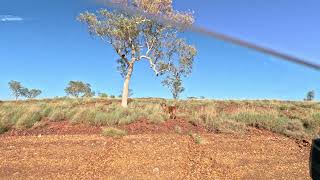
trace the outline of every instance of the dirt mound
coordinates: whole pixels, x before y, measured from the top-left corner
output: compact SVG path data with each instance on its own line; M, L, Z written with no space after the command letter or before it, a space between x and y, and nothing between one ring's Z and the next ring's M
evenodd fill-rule
M85 134L89 135L96 134L101 134L101 127L92 126L85 124L73 124L68 121L53 122L48 120L43 120L38 123L33 127L29 129L22 129L24 130L16 129L12 129L0 136L23 136L36 135L34 136L41 135L78 135ZM154 134L161 133L180 133L184 134L189 132L198 133L202 133L206 132L205 127L187 121L182 119L168 120L162 123L154 123L145 119L142 119L127 125L115 126L118 128L126 130L128 134L141 134L150 133Z
M66 121L55 122L47 121L41 121L33 127L29 129L19 130L21 129L13 129L5 133L3 136L17 136L38 135L67 135L86 134L88 135L93 134L97 134L101 133L101 128L84 124L71 124L70 122Z

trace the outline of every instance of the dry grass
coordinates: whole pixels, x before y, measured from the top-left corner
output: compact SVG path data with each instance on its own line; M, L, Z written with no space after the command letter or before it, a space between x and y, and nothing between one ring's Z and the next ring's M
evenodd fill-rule
M102 131L102 135L110 137L122 137L126 135L127 133L124 131L116 128L110 127L105 127L107 128L103 128Z
M312 102L287 102L272 100L244 101L224 101L202 100L192 100L175 102L162 99L132 99L128 109L125 109L120 106L120 100L116 99L97 98L77 99L59 98L61 99L52 99L10 102L4 102L0 103L0 134L13 128L21 129L28 128L33 126L43 119L54 121L60 121L67 120L73 123L84 123L96 126L111 126L128 124L140 119L146 119L154 123L159 123L163 122L169 118L169 114L165 114L159 104L165 100L168 104L175 104L178 109L177 116L197 124L205 125L208 130L215 132L230 133L235 133L244 132L247 127L254 127L268 130L288 136L298 138L314 136L318 134L320 125L320 103Z
M196 144L203 144L204 143L203 140L200 135L199 135L195 133L189 132L189 136L193 139Z

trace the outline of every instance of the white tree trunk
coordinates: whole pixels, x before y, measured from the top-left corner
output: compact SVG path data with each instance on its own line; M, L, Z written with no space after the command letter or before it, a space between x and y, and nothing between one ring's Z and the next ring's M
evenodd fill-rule
M128 103L129 89L129 84L133 70L133 63L129 65L127 74L125 78L123 89L122 96L122 107L126 108L128 107Z

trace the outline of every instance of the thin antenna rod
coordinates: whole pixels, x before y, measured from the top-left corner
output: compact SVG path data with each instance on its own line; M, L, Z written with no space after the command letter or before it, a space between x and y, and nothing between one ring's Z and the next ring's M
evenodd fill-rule
M320 70L320 64L314 63L310 61L300 58L284 53L278 51L273 49L260 46L250 42L233 37L224 34L209 30L205 28L199 26L191 25L187 25L159 16L154 15L132 7L124 6L118 3L111 2L110 0L97 0L98 2L109 7L125 11L131 15L137 15L137 14L156 21L160 23L168 24L177 27L186 29L192 32L200 33L212 38L221 40L245 47L251 49L279 58L282 60L312 68L316 70Z

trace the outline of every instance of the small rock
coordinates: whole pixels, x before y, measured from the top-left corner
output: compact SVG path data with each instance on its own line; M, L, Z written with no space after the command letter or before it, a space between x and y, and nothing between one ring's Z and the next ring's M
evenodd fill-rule
M41 133L40 135L39 133L38 138L42 137Z
M159 168L154 168L153 171L153 173L159 173Z

